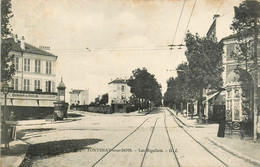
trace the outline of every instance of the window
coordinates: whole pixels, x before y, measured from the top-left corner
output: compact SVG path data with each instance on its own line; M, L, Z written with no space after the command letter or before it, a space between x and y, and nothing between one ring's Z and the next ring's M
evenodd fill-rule
M240 98L240 94L239 90L235 89L237 90L234 90L234 98Z
M55 92L56 91L55 82L52 82L52 92Z
M125 88L123 84L121 87L121 91L125 91Z
M35 60L35 71L36 73L40 73L41 71L41 61L39 60Z
M14 86L14 90L18 90L18 86L19 82L18 83L18 78L15 78Z
M14 79L12 79L11 83L11 87L15 88L14 87Z
M30 71L30 59L24 58L24 71Z
M14 78L13 80L12 78L11 86L14 90L18 90L18 78Z
M30 91L30 80L28 79L24 79L24 91Z
M40 86L40 80L36 80L35 79L34 84L35 92L37 89L41 89Z
M46 74L51 74L52 72L52 62L46 62Z
M46 81L45 84L45 91L47 92L51 92L51 81Z
M232 53L233 52L235 51L235 44L234 43L232 44L227 44L226 47L226 53L227 57L226 55L227 61L232 60L233 60Z
M227 90L227 95L228 93L227 98L232 98L232 94L230 93L232 93L230 89L228 92Z
M19 70L19 57L14 57L13 61L14 67L15 65L15 70Z

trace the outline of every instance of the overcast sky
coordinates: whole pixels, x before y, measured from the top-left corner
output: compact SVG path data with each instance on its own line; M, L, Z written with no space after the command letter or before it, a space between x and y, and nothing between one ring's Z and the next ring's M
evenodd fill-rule
M184 0L12 0L12 9L14 16L11 21L14 34L18 34L18 37L24 36L26 42L37 46L51 46L50 51L58 56L57 65L57 85L62 76L68 92L71 88L78 89L90 88L90 100L97 96L108 92L108 83L112 79L129 77L136 68L146 67L150 73L154 74L158 81L163 87L162 91L165 92L166 88L166 80L172 76L176 76L176 66L186 60L184 53L185 47L181 49L167 50L165 46L171 44L174 37L174 44L179 44L183 43L183 39L188 22L195 0L186 0L175 38L174 36ZM199 33L200 36L205 36L213 20L213 15L217 13L220 14L217 24L217 32L218 40L232 33L229 28L234 14L233 9L233 5L238 6L240 0L197 0L188 28L193 33ZM89 48L91 52L86 49Z

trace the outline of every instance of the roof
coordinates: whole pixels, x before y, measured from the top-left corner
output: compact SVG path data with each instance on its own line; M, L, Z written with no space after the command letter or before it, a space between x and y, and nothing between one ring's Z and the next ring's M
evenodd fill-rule
M234 33L236 34L232 34L223 38L222 38L220 42L222 42L222 41L236 38L236 41L238 39L239 35L238 33ZM253 37L253 34L251 33L243 33L242 31L242 34L249 35L251 34ZM259 30L260 30L260 29L259 28ZM259 35L260 37L260 34Z
M12 51L22 52L36 54L42 55L56 57L57 59L57 56L51 53L41 49L25 42L25 50L22 50L21 46L20 48L21 42L19 39L17 43L13 41L15 40L13 38L9 38L5 40L8 40L6 41L12 44Z
M66 87L62 80L61 81L58 86L58 89L62 88L65 89Z
M232 34L228 36L221 39L221 41L228 40L229 39L233 39L238 37L238 34Z
M211 33L215 30L216 32L216 20L215 18L209 29L206 35L209 36L210 36Z
M126 84L128 80L124 79L116 79L112 81L107 84L113 84L111 83L118 84Z
M72 94L78 94L84 90L73 90L69 93Z

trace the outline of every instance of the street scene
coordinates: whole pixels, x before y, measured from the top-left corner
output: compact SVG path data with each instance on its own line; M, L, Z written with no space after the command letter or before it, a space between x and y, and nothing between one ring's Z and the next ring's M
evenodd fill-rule
M137 166L156 167L160 166L209 167L233 166L246 167L260 166L260 41L260 2L256 0L189 0L167 1L153 0L131 0L127 1L113 0L36 0L1 0L1 155L0 166L28 167L55 166L73 167L78 166L95 166L106 167Z
M29 145L28 150L23 161L20 166L58 166L96 166L257 166L259 165L236 156L210 141L206 137L216 138L217 129L214 127L197 127L190 122L186 124L173 115L173 111L164 107L160 107L148 113L133 113L129 115L121 114L106 115L81 112L74 112L74 117L66 119L66 122L60 122L54 123L42 121L21 121L18 131L20 132L18 137L24 142ZM259 150L254 153L257 155Z

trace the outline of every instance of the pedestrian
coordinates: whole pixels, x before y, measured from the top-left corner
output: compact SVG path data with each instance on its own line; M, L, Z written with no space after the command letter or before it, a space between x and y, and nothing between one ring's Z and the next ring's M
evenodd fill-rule
M220 111L219 122L219 127L217 137L225 137L225 112L222 108Z
M10 139L12 140L16 140L16 125L12 125L10 129L11 133L10 131ZM9 118L10 121L16 121L16 119L13 111L12 110Z

